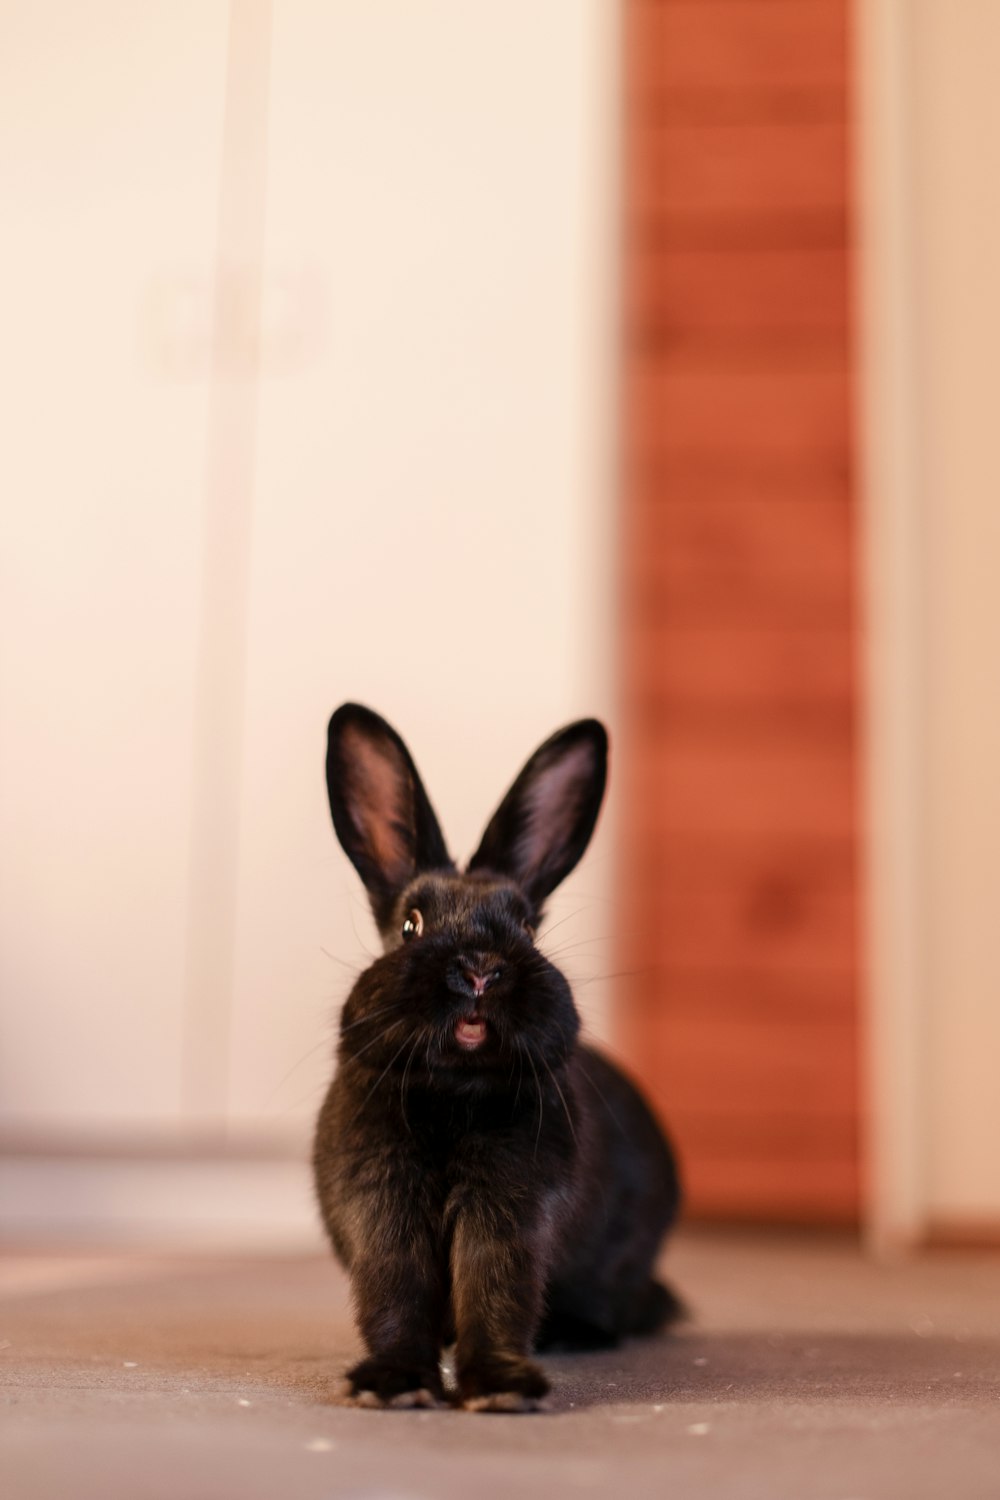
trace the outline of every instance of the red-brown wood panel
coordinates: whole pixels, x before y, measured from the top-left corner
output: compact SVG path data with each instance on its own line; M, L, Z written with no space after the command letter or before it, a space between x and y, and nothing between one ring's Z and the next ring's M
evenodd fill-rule
M844 983L853 974L856 933L851 881L853 863L850 843L839 846L829 840L784 837L772 833L736 841L728 834L714 841L703 833L673 834L668 852L658 852L636 871L638 890L622 922L639 981L634 990L645 998L660 996L660 981L670 975L670 992L663 995L663 1009L677 1003L676 977L684 974L689 992L699 979L724 989L720 975L738 974L741 982L724 993L729 1006L743 1013L754 1010L744 984L753 975L756 995L762 987L808 1009L820 996L826 1006L838 1003L853 1015L853 986Z
M821 245L751 248L737 255L726 249L636 249L630 259L629 329L638 346L658 350L680 347L702 355L751 351L763 341L772 349L783 344L786 348L842 349L846 267L842 249Z
M635 48L631 55L630 95L646 103L652 97L667 105L696 91L703 97L722 94L743 99L792 94L805 100L804 108L815 110L829 95L842 116L847 64L846 12L843 0L694 0L640 0L635 6Z
M850 622L852 571L849 515L843 503L819 500L808 506L782 496L750 504L705 495L694 500L679 496L670 505L638 504L633 518L637 553L628 570L629 593L644 603L648 616L666 617L675 625L753 626L832 625Z
M779 346L770 360L761 357L741 365L708 359L707 354L634 359L624 437L638 459L699 450L708 457L727 453L732 459L838 463L843 457L849 398L846 368L825 361L787 360Z
M642 629L643 642L630 659L627 676L633 713L644 732L653 733L690 726L717 727L729 736L772 736L778 731L786 741L853 733L854 658L851 644L835 621L825 630L813 625L764 627L735 624L680 625L669 617L637 616L632 623Z
M854 522L850 406L847 0L626 0L626 254L623 440L622 670L624 725L618 775L626 787L620 915L624 1051L678 1138L693 1215L846 1223L857 1219L859 1199L857 840Z
M638 214L683 214L700 216L772 213L842 213L846 206L843 169L846 153L844 125L827 121L783 119L747 123L637 124L645 136L644 153L631 178L634 211Z

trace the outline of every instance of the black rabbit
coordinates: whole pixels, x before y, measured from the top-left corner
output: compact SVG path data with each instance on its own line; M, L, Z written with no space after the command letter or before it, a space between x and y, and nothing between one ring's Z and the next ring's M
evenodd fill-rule
M532 756L497 809L465 873L455 868L413 761L396 731L369 709L345 703L330 720L326 770L331 812L338 837L365 884L386 951L356 982L343 1009L337 1071L319 1117L314 1149L315 1188L333 1247L349 1272L366 1356L347 1374L347 1394L361 1405L418 1406L445 1400L439 1364L442 1348L454 1340L457 1398L469 1410L523 1411L541 1407L549 1382L530 1356L536 1346L598 1347L657 1330L679 1313L679 1303L651 1274L658 1248L679 1207L678 1179L671 1150L636 1088L606 1059L578 1041L579 1020L567 980L534 944L545 899L580 860L596 822L606 780L607 735L596 720L577 721L550 738Z

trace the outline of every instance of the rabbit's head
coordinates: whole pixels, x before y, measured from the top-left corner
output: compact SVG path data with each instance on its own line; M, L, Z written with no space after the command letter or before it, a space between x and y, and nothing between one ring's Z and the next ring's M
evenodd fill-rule
M566 979L535 947L534 936L547 897L577 863L589 842L603 797L607 759L607 733L597 720L577 721L551 737L530 758L499 805L465 871L456 869L412 758L400 737L380 716L358 705L345 704L334 713L329 728L326 780L336 834L366 887L385 950L355 987L342 1016L341 1057L362 1057L373 1067L402 1070L431 1082L470 1085L562 1063L573 1048L580 1025Z

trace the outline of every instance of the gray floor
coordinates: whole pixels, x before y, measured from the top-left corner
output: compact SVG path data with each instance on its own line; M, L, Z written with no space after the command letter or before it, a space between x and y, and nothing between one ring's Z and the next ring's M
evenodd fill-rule
M441 1412L374 1412L338 1407L331 1399L337 1376L356 1348L343 1281L327 1259L221 1261L87 1256L0 1259L0 1488L5 1500L139 1500L159 1496L193 1500L333 1500L493 1500L493 1496L661 1496L755 1500L1000 1500L1000 1258L938 1255L896 1270L868 1266L850 1246L826 1241L687 1234L669 1256L669 1273L697 1310L697 1320L673 1337L598 1356L552 1358L556 1411L528 1417Z

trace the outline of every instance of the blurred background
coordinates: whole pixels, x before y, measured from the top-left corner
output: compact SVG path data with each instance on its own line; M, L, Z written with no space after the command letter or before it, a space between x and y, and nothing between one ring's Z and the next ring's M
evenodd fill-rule
M12 3L0 3L0 387L0 1228L9 1239L272 1246L319 1243L305 1162L312 1123L329 1076L338 1009L376 940L359 884L332 836L323 779L326 719L348 696L376 706L408 740L457 854L468 854L499 795L534 745L569 717L600 713L615 738L610 799L589 858L552 903L543 943L573 979L587 1026L639 1075L674 1132L686 1167L691 1218L847 1227L881 1250L933 1241L1000 1243L1000 950L995 942L1000 516L993 363L1000 338L1000 98L994 86L1000 7L980 0L164 0Z

